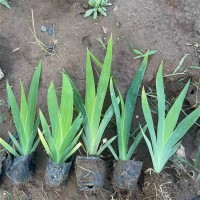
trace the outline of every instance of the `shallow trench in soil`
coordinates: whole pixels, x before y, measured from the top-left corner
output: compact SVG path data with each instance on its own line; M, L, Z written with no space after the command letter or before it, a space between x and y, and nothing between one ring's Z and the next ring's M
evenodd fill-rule
M0 99L2 103L0 110L6 116L0 127L1 137L8 138L8 131L15 132L11 116L7 107L5 87L6 80L9 79L18 100L19 98L19 79L28 87L36 65L42 58L43 66L38 101L38 107L46 114L47 110L46 101L47 89L52 79L58 88L61 86L61 73L64 68L70 75L82 94L84 94L85 84L85 58L87 46L100 60L104 59L105 51L98 40L99 36L106 43L112 32L114 38L112 73L123 95L125 94L135 72L139 66L140 60L133 60L134 56L130 49L130 45L137 49L145 51L149 49L159 51L149 59L149 65L144 82L145 86L153 87L157 68L162 59L164 63L164 69L165 75L173 73L184 55L189 54L185 60L181 72L189 66L199 66L200 60L200 4L199 0L153 0L149 1L143 0L112 0L113 5L109 8L107 17L101 17L94 21L91 17L87 18L83 17L87 4L87 0L37 0L33 1L23 0L11 0L11 11L0 6L0 66L6 77L0 81ZM40 145L38 151L36 173L32 181L22 186L15 186L4 176L0 191L0 199L65 199L70 200L87 199L110 199L115 198L108 179L105 187L98 195L85 194L78 189L73 169L66 187L52 188L44 185L44 175L46 163L46 154ZM186 175L181 175L175 169L166 169L158 178L145 176L141 178L138 191L129 198L132 199L166 199L162 195L156 197L155 190L158 191L160 185L170 182L174 187L168 186L161 189L173 199L188 200L196 196L199 189L199 183L195 182ZM197 136L198 128L194 127L186 136L183 142L187 156L192 156L196 150L198 140ZM32 27L31 8L33 12L37 36L45 45L56 44L54 57L48 55L36 44L30 29ZM146 144L142 141L134 157L143 162L143 172L152 166ZM180 89L176 81L183 77L176 76L175 78L170 77L166 79L166 88L169 98L176 97ZM133 130L143 119L140 104L138 102L133 121ZM195 81L199 81L199 70L191 68L184 76L191 77ZM49 36L48 33L40 31L42 25L47 26L54 25L54 35ZM144 182L155 182L152 187L145 187L144 194L142 192L142 186ZM107 130L108 136L115 133L112 127ZM110 156L109 152L105 151L103 156ZM108 96L107 104L111 103ZM153 190L152 197L149 193ZM194 100L194 96L189 97Z

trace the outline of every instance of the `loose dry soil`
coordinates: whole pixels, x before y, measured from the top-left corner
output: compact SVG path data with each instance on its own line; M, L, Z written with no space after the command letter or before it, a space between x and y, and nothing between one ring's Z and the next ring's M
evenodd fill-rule
M108 9L108 17L101 17L94 21L92 18L84 18L83 14L87 5L87 0L36 0L32 1L24 0L10 0L12 8L10 11L0 5L0 67L5 74L5 78L0 82L0 98L3 105L0 110L4 113L6 117L0 127L0 133L3 138L7 138L8 131L15 131L10 113L7 108L6 100L5 85L6 79L10 79L9 80L18 99L19 99L19 79L28 87L35 68L39 60L43 59L43 69L40 87L39 103L38 104L39 108L46 112L46 97L47 89L51 80L55 82L56 86L60 88L61 82L61 72L64 68L68 72L81 92L84 93L85 81L85 56L87 47L101 59L103 59L105 52L98 40L100 36L106 43L112 32L114 40L112 74L116 78L117 83L123 94L125 94L132 78L139 65L139 61L132 60L134 56L130 49L130 45L143 50L158 50L158 53L150 59L150 62L145 79L146 86L150 86L153 81L160 61L164 60L165 69L164 67L165 74L172 74L180 60L185 54L189 54L184 63L183 67L192 66L199 66L200 62L200 4L199 0L152 0L148 1L144 0L117 0L113 1L113 6ZM44 173L46 161L46 156L41 146L38 151L38 158L36 174L32 181L23 186L13 186L9 180L5 177L1 187L0 195L0 199L29 199L33 200L40 199L50 200L59 199L73 200L92 199L112 199L113 192L109 187L104 190L95 196L89 196L79 191L76 184L75 174L72 172L68 183L65 187L57 189L48 187L44 183ZM164 172L164 181L165 185L171 183L174 187L164 187L171 189L168 191L169 197L163 197L160 199L165 199L188 200L194 197L199 190L199 184L194 182L188 177L183 178L184 183L179 181L177 171ZM46 46L56 41L55 56L47 56L35 42L34 38L28 27L32 25L31 14L31 9L33 9L37 36ZM142 142L137 154L134 156L139 160L145 161L143 167L145 170L151 166L149 155L144 142ZM188 156L192 155L195 151L196 147L193 141L197 133L193 130L189 136L186 136L186 152ZM174 79L170 77L166 81L171 98L176 95L179 89ZM131 199L159 199L154 192L152 197L149 191L146 196L140 191L136 194L132 195ZM55 29L54 37L40 31L41 25L50 25L53 24ZM192 76L194 81L199 81L199 70L192 70L184 76ZM163 181L158 182L156 178L147 180L148 176L144 177L146 182L155 181L162 185ZM140 106L136 110L137 118L142 119ZM195 95L193 90L190 95ZM169 194L171 190L174 194Z

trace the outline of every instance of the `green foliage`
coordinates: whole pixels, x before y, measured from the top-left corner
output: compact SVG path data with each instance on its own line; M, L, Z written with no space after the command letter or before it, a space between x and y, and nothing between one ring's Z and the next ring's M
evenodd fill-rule
M119 155L118 157L111 145L108 147L117 161L118 159L123 160L130 160L134 152L142 138L143 137L142 132L138 133L138 134L135 138L133 143L130 148L131 149L128 149L130 136L132 119L138 94L145 72L147 68L148 58L148 51L145 55L140 67L136 73L134 77L128 90L126 98L125 103L119 91L118 90L119 96L119 100L121 107L119 106L117 97L114 90L112 78L110 81L110 93L113 107L115 115L117 128L118 138L118 147ZM144 133L146 130L146 125L143 129Z
M107 8L105 7L113 5L110 3L108 3L108 0L89 0L88 3L89 4L91 8L86 11L84 17L89 17L87 16L93 15L93 18L96 19L98 14L99 13L103 15L103 16L107 16L107 12L106 14Z
M21 99L20 110L19 108L16 101L14 94L8 82L7 85L6 90L7 88L8 104L10 105L13 118L17 132L19 137L19 141L17 141L15 137L10 133L9 134L10 137L15 147L16 148L14 148L0 138L0 143L12 154L16 157L27 155L28 155L35 151L35 150L39 143L39 137L35 142L37 131L38 126L40 122L39 116L36 120L35 120L38 91L40 75L41 73L42 63L40 62L34 74L30 87L29 92L28 99L26 98L24 88L21 82Z
M138 55L132 59L136 60L135 59L143 58L145 55L142 51L139 50L132 47L131 46L131 50L134 54ZM150 56L156 54L157 50L152 50L148 51L148 56Z
M82 131L77 134L79 130L82 123L82 116L80 113L72 123L73 117L73 90L69 80L65 74L62 75L62 89L60 106L59 107L56 94L56 90L53 83L51 82L48 92L47 98L48 108L51 126L51 131L44 116L40 110L40 117L43 130L43 135L39 128L38 130L39 135L42 143L48 155L53 162L60 163L64 163L81 145L80 141L77 145L77 142L80 136Z
M10 5L8 4L7 0L0 0L0 4L4 5L6 8L10 9Z
M158 118L157 135L155 131L154 124L146 93L143 87L142 94L142 107L144 115L148 128L150 134L150 138L149 140L142 130L143 135L148 147L151 157L153 164L154 170L156 173L160 173L164 167L166 163L170 158L177 150L180 146L181 140L186 133L199 117L200 115L200 106L187 116L177 125L178 120L182 107L190 82L187 83L176 100L172 106L166 114L165 96L164 92L163 69L162 62L157 73L156 82L156 89L158 105Z
M114 113L113 109L111 105L105 113L101 120L103 106L106 93L110 77L110 73L112 61L112 35L109 40L106 54L103 65L89 50L87 50L86 67L86 86L85 103L72 81L71 82L74 92L74 99L76 107L82 112L83 118L83 122L84 132L82 135L83 142L88 156L95 155L100 155L105 148L117 137L115 136L105 142L105 143L101 144L102 138L105 130ZM95 87L95 83L94 78L91 61L91 57L97 65L101 67L101 71L97 87Z

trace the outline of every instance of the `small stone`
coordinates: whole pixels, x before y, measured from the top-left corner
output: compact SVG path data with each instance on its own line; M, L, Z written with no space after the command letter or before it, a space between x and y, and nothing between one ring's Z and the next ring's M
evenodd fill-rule
M113 11L117 11L118 9L118 7L116 5L114 9L113 10Z
M0 79L1 81L4 77L4 74L1 69L0 67Z
M119 23L118 21L116 24L117 27L120 27L121 25L120 21Z
M84 9L88 9L89 8L89 4L87 3L83 3L82 6Z
M53 35L54 31L54 29L53 25L51 25L47 27L46 30L47 31L49 36Z
M107 33L107 29L103 26L102 25L103 32L106 34Z
M43 32L46 32L47 31L47 27L43 25L42 25L40 29L42 33Z
M179 157L185 158L186 157L185 152L185 147L181 145L179 149L177 150L176 155Z

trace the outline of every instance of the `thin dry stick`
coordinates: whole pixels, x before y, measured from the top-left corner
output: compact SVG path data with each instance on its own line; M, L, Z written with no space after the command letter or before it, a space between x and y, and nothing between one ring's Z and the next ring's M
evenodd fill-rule
M55 56L56 54L55 49L54 51L54 47L52 51L54 52L52 53L47 50L49 48L47 46L38 39L35 29L35 23L34 18L33 9L31 9L32 17L32 30L29 24L29 28L36 41L36 42L40 47L43 51L51 56Z

